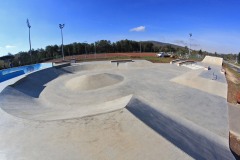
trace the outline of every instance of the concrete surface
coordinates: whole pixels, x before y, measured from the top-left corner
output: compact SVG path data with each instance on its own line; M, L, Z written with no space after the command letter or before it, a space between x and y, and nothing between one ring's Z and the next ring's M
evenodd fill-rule
M236 105L228 103L229 119L229 125L230 131L234 133L236 136L240 137L240 124L239 126L240 118L240 105L234 104Z
M193 64L183 64L182 66L192 69L196 70L198 69L205 68L201 65Z
M227 97L227 91L226 93L227 88L227 84L225 79L223 75L219 72L221 71L219 69L218 73L214 73L217 75L217 79L213 78L211 69L210 71L207 71L203 69L199 69L199 70L190 71L180 76L174 78L170 81L174 82L193 88L215 95L225 98Z
M223 74L219 74L220 81L211 79L207 76L200 76L206 71L202 69L194 70L169 64L153 64L149 62L140 60L135 62L115 64L108 62L87 62L57 69L53 68L44 70L28 75L14 84L5 88L0 95L0 159L102 159L234 159L228 145L228 112L226 99L227 89ZM97 88L90 85L93 80ZM107 83L113 79L117 83ZM82 89L82 83L88 88ZM79 85L78 90L73 87ZM79 77L82 82L78 84Z

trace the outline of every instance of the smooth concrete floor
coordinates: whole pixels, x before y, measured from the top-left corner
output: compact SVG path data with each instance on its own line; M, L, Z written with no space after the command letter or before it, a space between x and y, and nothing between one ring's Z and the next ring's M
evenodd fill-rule
M140 60L133 62L114 64L107 62L91 62L78 64L60 69L50 68L29 75L3 90L0 95L0 142L0 159L102 159L235 159L228 148L228 114L226 98L227 86L224 75L220 73L220 66L214 66L215 73L220 79L214 80L207 76L209 71L202 69L195 70L170 64L153 64L149 62ZM78 90L73 89L78 82L72 80L77 77L85 77L80 80L91 87L91 81L104 83L89 89L82 89L81 85ZM106 84L114 78L114 83Z

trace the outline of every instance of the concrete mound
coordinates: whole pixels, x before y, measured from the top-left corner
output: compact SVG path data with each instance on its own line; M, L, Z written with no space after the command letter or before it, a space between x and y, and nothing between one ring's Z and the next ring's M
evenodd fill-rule
M109 86L122 82L124 79L122 76L118 75L111 74L105 73L101 74L91 75L85 75L73 78L66 82L66 84L65 84L67 88L73 91L77 91L81 90L83 91L88 90L92 90L101 88Z

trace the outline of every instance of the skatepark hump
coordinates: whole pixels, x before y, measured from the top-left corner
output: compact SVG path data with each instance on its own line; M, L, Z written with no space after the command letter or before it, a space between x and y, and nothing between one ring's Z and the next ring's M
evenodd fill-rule
M66 82L66 87L70 89L71 90L75 90L73 91L80 90L91 90L100 88L113 85L121 82L122 80L123 82L123 77L118 75L111 74L105 73L101 74L89 75L86 75L80 76L69 80L69 81Z
M0 95L0 135L1 139L0 150L0 159L46 159L160 159L208 159L234 159L228 145L228 117L226 96L227 88L225 77L215 65L220 66L221 59L207 57L203 62L213 64L212 70L208 71L201 68L194 70L169 64L156 64L143 60L138 60L118 64L107 61L97 62L87 62L72 64L68 66L48 68L25 76L15 83L4 88ZM217 75L217 79L212 79L212 72Z

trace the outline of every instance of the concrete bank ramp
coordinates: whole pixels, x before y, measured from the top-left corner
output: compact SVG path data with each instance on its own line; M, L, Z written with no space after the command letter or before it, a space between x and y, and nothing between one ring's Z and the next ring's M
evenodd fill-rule
M202 63L210 64L218 66L222 66L223 60L223 58L210 56L205 56L205 57L202 61Z
M50 82L56 79L61 76L69 74L69 73L61 69L52 68L48 68L40 71L35 72L24 77L13 84L11 85L10 86L21 93L33 98L39 98L39 96L44 89L47 85ZM6 90L4 91L3 89L2 93L6 92ZM9 94L10 96L10 93Z
M179 84L193 88L209 93L215 95L225 98L227 98L227 83L220 82L226 79L225 78L220 72L220 69L218 72L214 72L214 74L218 76L218 79L212 79L213 75L212 73L208 73L212 71L208 71L201 69L197 70L196 72L196 70L190 71L186 73L171 79L171 81ZM210 75L208 76L205 75Z
M194 159L219 159L230 160L235 159L230 150L228 146L228 141L222 137L215 134L197 125L186 119L184 119L175 114L174 114L162 109L155 109L158 107L153 106L141 98L137 98L133 97L126 107L131 113L160 135L162 136L172 143L177 147L186 153Z

